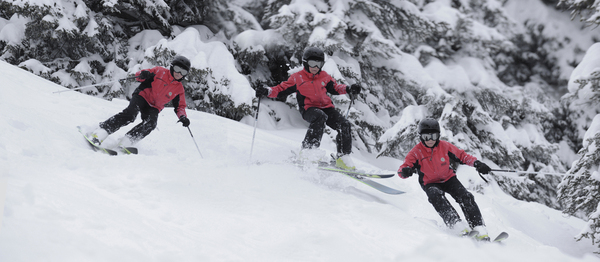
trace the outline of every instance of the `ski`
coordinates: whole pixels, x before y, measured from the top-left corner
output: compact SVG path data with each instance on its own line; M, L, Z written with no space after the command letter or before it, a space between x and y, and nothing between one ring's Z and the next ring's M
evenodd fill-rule
M342 169L336 166L335 162L331 162L319 161L315 168L319 169L319 170L336 172L348 174L361 176L371 178L390 178L396 175L394 174L379 174L371 173L360 170L350 170ZM291 161L296 165L301 167L310 166L314 165L304 163L296 160ZM293 151L292 152L293 154L297 154Z
M472 231L467 231L462 233L461 235L462 237L471 238L475 238L479 233L479 232L475 230L470 230Z
M345 173L341 172L343 174L358 181L375 189L381 192L394 195L406 193L403 191L401 191L384 185L376 182L366 177L349 173ZM327 170L325 171L329 171L331 170Z
M138 149L134 147L119 147L120 151L126 154L138 154Z
M377 178L383 178L392 177L394 174L371 174L363 173L359 171L353 171L336 168L330 166L326 163L319 163L319 165L315 167L318 170L340 173L371 187L383 193L396 195L405 193L406 192L389 187L369 179L369 176ZM302 168L306 167L311 165L305 165L301 163L294 162L295 165Z
M492 240L490 241L490 239L489 238L481 239L477 239L477 237L476 237L479 233L478 231L472 230L471 231L465 232L461 234L461 236L475 239L476 240L482 242L493 242L499 243L504 240L508 238L508 233L504 232L502 232L496 237Z
M386 178L393 177L395 174L373 174L367 173L357 170L346 170L336 167L334 163L319 161L317 165L317 163L313 166L318 170L341 173L368 186L369 186L383 193L396 195L405 193L406 192L389 187L374 181L368 178ZM311 167L312 165L303 163L303 162L295 160L290 161L300 168ZM296 152L292 151L295 156Z
M508 238L509 236L510 235L506 232L502 232L491 242L500 242Z
M376 174L368 173L358 170L347 170L329 166L330 165L325 165L319 164L319 166L317 166L317 169L327 171L337 172L342 173L361 176L365 177L374 178L389 178L394 176L396 174Z
M118 154L118 152L114 150L102 147L95 144L90 140L78 125L78 129L79 131L90 145L94 151L99 151L106 154L113 156L119 155Z

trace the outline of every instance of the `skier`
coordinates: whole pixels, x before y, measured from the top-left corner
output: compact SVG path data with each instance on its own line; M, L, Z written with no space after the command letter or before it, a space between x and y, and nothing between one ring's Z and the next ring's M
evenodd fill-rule
M141 113L142 122L129 131L118 143L119 148L129 147L145 137L157 126L158 113L164 108L165 104L172 100L173 102L175 113L184 127L188 127L190 123L185 110L186 106L184 90L183 86L181 82L189 72L191 64L189 60L183 56L176 56L171 63L170 69L159 66L137 72L137 81L142 82L132 95L129 105L121 112L100 123L98 129L87 135L98 147L106 137L115 132L122 127L131 123L136 119L138 113Z
M320 49L316 47L307 47L304 51L302 59L304 69L291 75L287 81L285 81L274 87L260 87L256 89L256 97L262 97L267 96L271 98L279 97L284 98L295 92L299 107L300 112L304 120L310 123L304 139L302 143L301 152L306 149L308 150L318 148L326 125L334 129L338 132L336 139L337 152L336 159L336 166L341 168L350 170L355 169L355 165L349 155L352 149L351 123L346 119L335 109L331 99L326 93L330 93L335 95L348 94L353 97L360 93L362 88L360 84L354 84L350 86L339 84L326 72L322 70L325 60L324 52Z
M414 147L407 155L403 164L399 167L398 175L404 179L412 176L414 172L418 172L420 185L427 195L430 202L449 228L460 230L464 226L463 234L469 231L461 220L457 212L445 197L445 193L450 194L461 207L470 228L480 233L475 237L480 240L490 240L479 208L476 203L474 197L458 180L454 169L456 164L464 164L475 167L479 173L487 174L491 171L490 167L476 158L446 141L440 140L440 125L436 119L426 118L419 123L418 130L421 142Z

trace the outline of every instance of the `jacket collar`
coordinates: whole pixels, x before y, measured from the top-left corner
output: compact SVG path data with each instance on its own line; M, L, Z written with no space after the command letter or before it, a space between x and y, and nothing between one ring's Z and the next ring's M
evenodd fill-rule
M302 70L302 73L309 79L315 79L320 76L320 75L322 71L319 71L317 74L313 75L312 73L305 71L307 70Z

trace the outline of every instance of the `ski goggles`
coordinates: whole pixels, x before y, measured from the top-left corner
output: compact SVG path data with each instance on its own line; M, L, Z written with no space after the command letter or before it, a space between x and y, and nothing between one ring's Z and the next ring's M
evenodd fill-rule
M313 68L316 67L320 69L321 69L324 64L324 61L312 60L308 60L307 62L308 66Z
M188 70L186 70L180 67L181 66L174 65L173 68L174 72L180 73L181 75L186 76L188 74Z
M431 140L435 141L439 139L440 137L440 133L423 133L425 134L421 134L420 137L423 141L427 141Z

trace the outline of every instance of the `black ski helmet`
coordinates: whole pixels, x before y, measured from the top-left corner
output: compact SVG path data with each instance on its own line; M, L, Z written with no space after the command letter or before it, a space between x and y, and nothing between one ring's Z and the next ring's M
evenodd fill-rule
M302 59L303 64L304 68L307 72L310 72L308 64L307 65L308 60L324 61L325 57L324 53L320 48L316 47L307 47L304 51ZM319 72L323 69L321 68L320 67Z
M440 126L437 120L430 118L426 118L421 120L418 127L419 138L422 143L427 147L427 145L421 136L421 134L430 133L440 133ZM437 146L439 143L440 137L438 134L437 140L436 138L435 143L432 148Z
M171 63L170 70L171 75L174 76L173 74L174 74L173 66L177 65L178 66L188 71L189 71L191 67L191 63L190 60L183 56L176 56L172 61ZM177 81L179 81L183 80L185 78L185 74L180 80Z
M430 118L425 118L420 121L418 128L418 132L419 134L428 133L440 133L440 126L437 120Z

